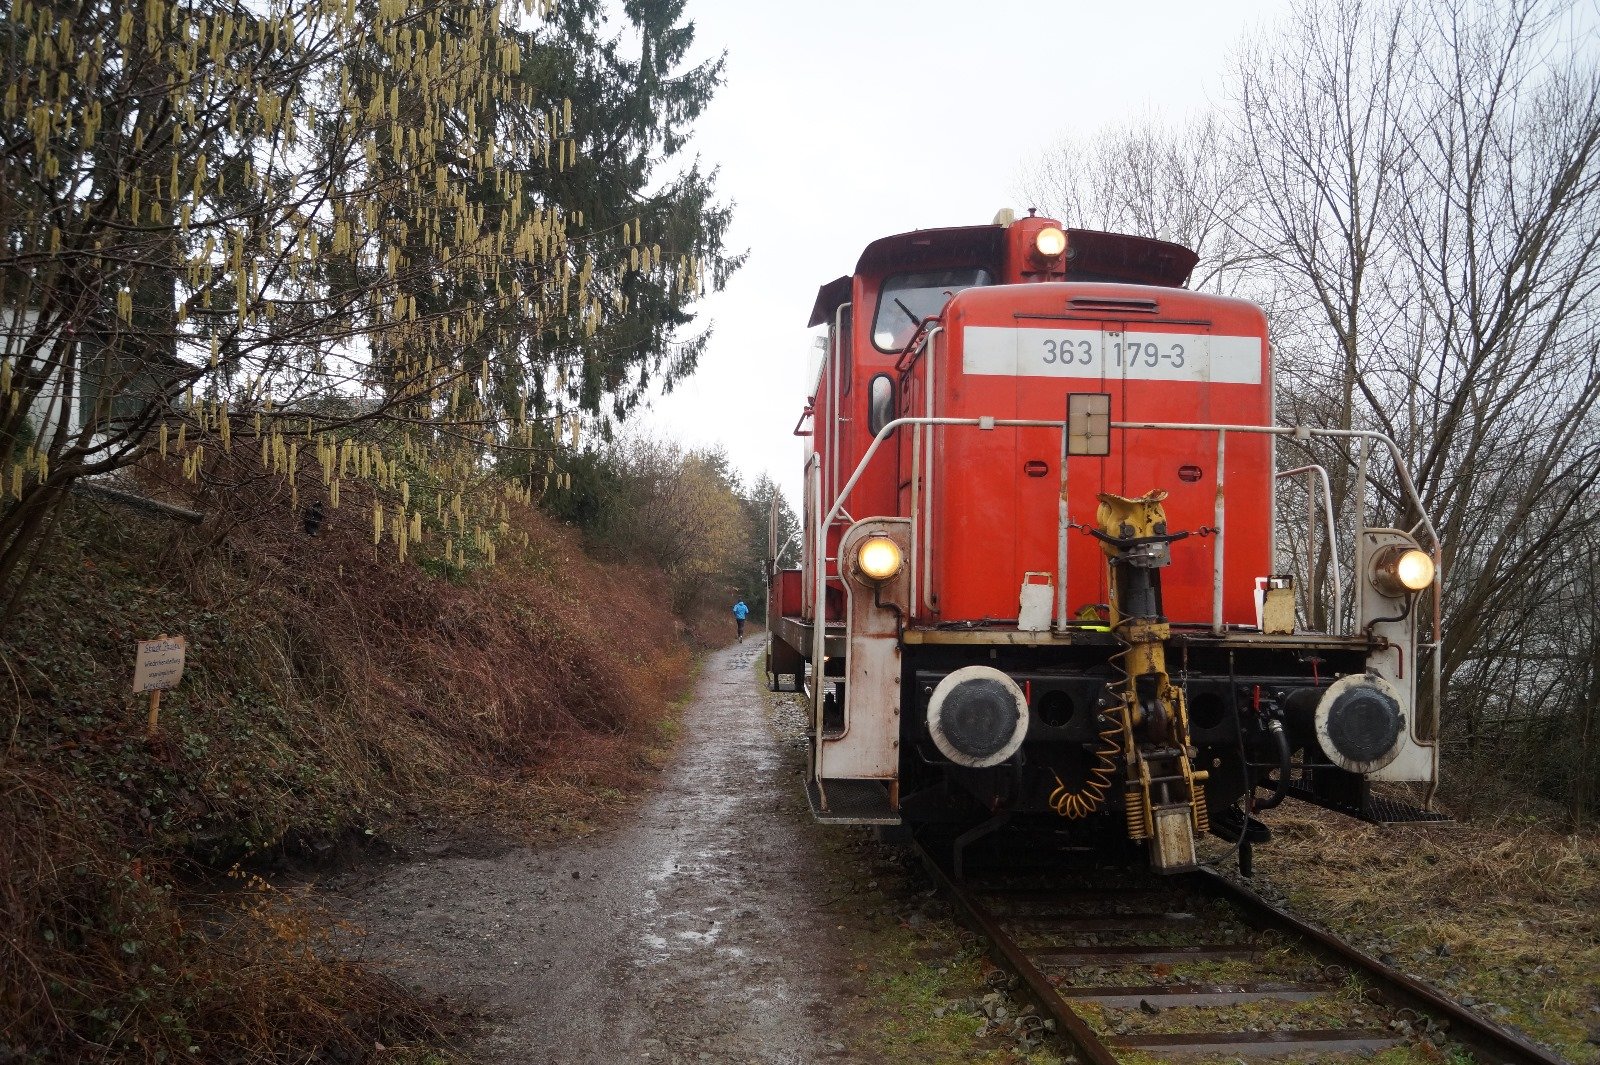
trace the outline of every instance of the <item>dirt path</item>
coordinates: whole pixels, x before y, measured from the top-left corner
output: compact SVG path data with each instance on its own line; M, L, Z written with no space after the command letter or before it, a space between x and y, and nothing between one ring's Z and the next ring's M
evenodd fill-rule
M471 1053L496 1063L645 1061L778 1062L842 1061L846 1055L831 1031L845 956L826 906L832 895L801 828L799 790L791 759L779 749L752 671L760 639L712 654L683 722L683 740L659 785L622 824L581 841L540 848L514 848L492 857L452 857L448 841L430 848L439 857L413 857L330 885L346 898L345 914L368 931L362 953L394 964L400 978L485 1012L491 1020Z

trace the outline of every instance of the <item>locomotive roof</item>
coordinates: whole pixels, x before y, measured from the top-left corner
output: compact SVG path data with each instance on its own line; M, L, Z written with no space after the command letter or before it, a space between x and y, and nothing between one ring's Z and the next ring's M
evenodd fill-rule
M1196 253L1182 245L1147 237L1083 229L1066 229L1071 258L1066 280L1128 281L1182 288L1199 259ZM995 224L914 231L878 239L867 246L855 267L854 275L885 272L888 268L913 268L926 262L947 262L953 258L970 258L976 261L997 261L1003 252L1005 226ZM830 323L839 306L851 299L851 275L843 276L820 287L808 326L813 327Z
M990 260L998 257L1002 248L1004 227L997 225L972 226L919 230L878 239L867 246L856 265L854 275L879 272L888 267L914 267L928 260L944 261L956 256ZM840 305L849 300L851 275L847 275L821 286L808 326L812 327L828 323Z

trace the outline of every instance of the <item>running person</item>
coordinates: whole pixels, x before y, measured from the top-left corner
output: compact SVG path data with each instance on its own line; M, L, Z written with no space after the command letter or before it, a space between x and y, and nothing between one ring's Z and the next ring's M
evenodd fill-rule
M749 608L741 597L732 608L732 612L736 621L738 638L742 642L744 631L745 622L749 614Z

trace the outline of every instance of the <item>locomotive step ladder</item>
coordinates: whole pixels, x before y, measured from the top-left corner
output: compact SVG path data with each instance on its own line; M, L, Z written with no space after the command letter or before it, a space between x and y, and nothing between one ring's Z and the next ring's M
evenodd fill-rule
M819 822L835 824L882 825L889 826L902 824L901 815L893 808L888 782L879 780L823 779L820 790L814 775L808 770L806 774L806 793L813 817Z

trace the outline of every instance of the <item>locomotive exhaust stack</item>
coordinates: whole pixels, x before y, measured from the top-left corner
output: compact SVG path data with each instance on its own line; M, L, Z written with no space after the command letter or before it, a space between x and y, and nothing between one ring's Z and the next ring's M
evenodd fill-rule
M947 823L976 839L982 826L1030 821L1095 848L1135 840L1160 872L1193 867L1198 837L1209 832L1247 848L1266 834L1258 814L1292 797L1372 821L1435 817L1371 793L1373 783L1437 781L1439 541L1392 440L1371 431L1274 424L1273 367L1265 313L1254 303L1185 289L1198 256L1177 244L1002 214L993 225L915 231L874 241L851 273L821 287L810 324L825 329L822 364L797 433L807 441L801 569L769 571L769 683L806 690L813 706L807 791L819 820L860 824ZM1346 508L1336 513L1326 461L1348 462ZM1393 502L1404 530L1366 514L1373 499Z

